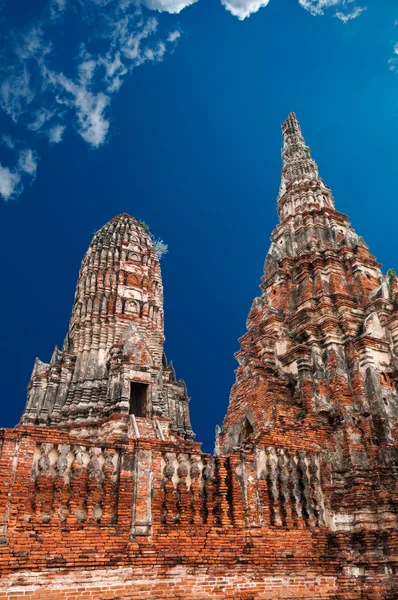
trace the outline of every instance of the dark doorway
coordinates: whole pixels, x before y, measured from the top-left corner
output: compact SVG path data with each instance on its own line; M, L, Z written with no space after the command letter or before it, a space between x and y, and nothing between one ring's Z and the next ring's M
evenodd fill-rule
M130 403L129 414L133 414L137 417L147 417L147 404L148 388L148 384L141 383L135 382L131 382L130 389Z

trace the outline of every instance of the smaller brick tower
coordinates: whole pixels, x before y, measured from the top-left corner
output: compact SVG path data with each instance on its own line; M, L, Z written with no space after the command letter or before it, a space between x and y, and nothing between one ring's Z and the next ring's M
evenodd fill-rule
M124 434L130 437L147 437L168 436L168 424L171 431L188 440L192 440L194 436L191 428L186 387L183 381L176 382L174 368L166 360L163 350L164 337L163 316L163 292L159 261L146 225L123 213L113 219L96 233L82 262L69 329L62 352L56 347L49 365L37 359L29 386L28 399L22 419L23 424L41 424L74 429L82 436L95 434L104 438Z

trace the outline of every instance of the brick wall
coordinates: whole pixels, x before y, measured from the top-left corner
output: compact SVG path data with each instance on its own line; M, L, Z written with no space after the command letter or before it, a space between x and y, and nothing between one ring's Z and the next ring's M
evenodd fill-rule
M348 488L330 492L330 474L321 453L270 447L236 452L227 457L214 458L202 453L190 443L140 440L99 447L69 436L63 431L40 427L20 427L3 432L0 462L0 524L1 528L0 565L1 571L0 598L163 598L350 598L354 599L394 597L395 571L398 561L398 543L393 516L388 527L388 515L383 511L384 531L357 530L351 520L346 523L334 510L335 503L344 508L349 517L351 504L366 512L370 505L363 493L364 481L353 483L359 494ZM395 492L385 479L379 498L386 508L388 496ZM365 595L370 588L375 595Z

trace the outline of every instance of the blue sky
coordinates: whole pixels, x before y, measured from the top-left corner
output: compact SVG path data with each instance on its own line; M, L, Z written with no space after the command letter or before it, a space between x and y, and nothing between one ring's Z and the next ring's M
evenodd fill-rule
M5 0L1 9L2 49L0 96L0 207L2 271L0 368L3 392L0 425L10 427L19 421L35 356L48 361L55 344L61 345L67 330L79 265L94 231L118 213L127 212L148 222L154 234L169 244L169 252L162 260L165 300L166 351L180 376L187 381L194 431L206 450L212 450L215 425L223 420L234 375L237 338L244 333L246 316L258 289L271 232L276 224L276 197L279 185L281 136L280 125L290 110L296 112L325 182L333 188L337 209L349 215L357 232L363 235L385 270L398 267L396 225L397 221L398 57L398 4L392 0L335 1L331 0L203 0L147 0L141 4L126 0Z

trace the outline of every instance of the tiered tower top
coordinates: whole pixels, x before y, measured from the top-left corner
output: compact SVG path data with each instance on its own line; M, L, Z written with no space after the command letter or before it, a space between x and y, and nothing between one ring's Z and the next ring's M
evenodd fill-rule
M318 167L310 152L310 148L306 144L298 121L294 112L290 114L282 126L284 141L282 154L283 164L280 189L278 197L278 214L281 220L287 216L294 214L306 208L327 206L334 209L334 201L330 190L319 176Z

